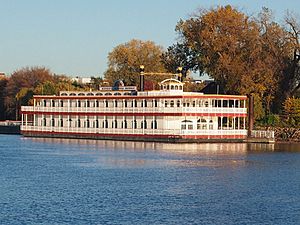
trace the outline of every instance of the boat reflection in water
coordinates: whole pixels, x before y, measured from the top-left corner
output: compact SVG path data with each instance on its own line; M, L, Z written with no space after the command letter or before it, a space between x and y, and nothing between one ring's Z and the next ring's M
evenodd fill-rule
M47 154L57 154L86 155L92 157L93 160L86 162L78 162L82 166L121 167L158 167L170 165L174 166L193 167L203 166L208 167L233 166L242 166L252 162L247 155L251 154L255 154L263 152L270 152L274 151L274 144L225 143L204 143L198 144L194 143L186 144L159 143L153 142L137 142L98 140L66 139L44 138L24 138L36 142L48 144L54 148L52 153L48 152Z

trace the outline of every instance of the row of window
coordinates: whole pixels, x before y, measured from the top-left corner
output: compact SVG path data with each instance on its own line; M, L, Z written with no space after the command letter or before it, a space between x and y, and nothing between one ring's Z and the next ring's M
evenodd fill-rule
M124 119L121 123L116 120L111 121L111 122L110 125L108 120L103 120L102 122L102 126L100 127L100 123L99 120L95 120L92 126L90 120L87 120L83 121L79 119L78 118L75 122L75 127L81 128L79 127L88 128L121 128L125 129L129 128L128 125L128 121ZM157 121L155 120L151 121L151 126L149 127L147 120L144 120L140 122L140 124L135 120L134 119L131 123L131 128L135 129L139 129L139 128L143 129L147 129L151 127L151 129L157 129ZM67 122L68 125L67 126L71 127L72 123L71 124L72 120L70 119L67 121L65 121L62 119L55 121L55 119L51 119L49 124L53 127L57 126L60 127L64 127L64 122ZM41 122L41 126L47 126L47 119L43 118Z
M74 93L70 93L69 95L66 93L62 93L61 96L113 96L111 95L118 96L122 96L120 95L129 96L134 95L134 92L126 92L122 93L118 92L110 93L112 92L107 92L103 93L99 92L97 93L86 93L88 94L82 93L77 93L79 94Z
M175 101L176 100L165 100L164 103L164 107L210 107L208 106L217 107L234 107L238 108L243 107L243 104L238 100L228 100L228 102L219 103L221 102L221 100L213 100L211 105L210 102L206 100L194 101L188 102L190 101L183 101L183 102L179 100ZM82 101L79 100L75 102L75 107L100 107L101 102L104 108L105 107L139 107L148 107L149 103L149 101L145 100L140 101L134 100L131 101L123 100L124 101L116 100L111 101L107 100L102 101L104 102L97 101L99 100L93 101L86 100ZM51 107L64 107L65 102L62 99L58 102L52 99L51 103ZM157 100L153 100L152 102L151 100L151 107L158 107L158 102ZM47 102L45 99L43 102L43 106L45 107L47 106Z

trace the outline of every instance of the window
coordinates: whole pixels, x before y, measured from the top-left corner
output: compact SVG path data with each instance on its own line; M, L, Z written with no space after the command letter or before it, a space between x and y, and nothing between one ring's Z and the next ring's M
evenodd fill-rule
M154 100L154 107L158 107L158 103L157 100Z
M46 106L46 100L43 100L44 106L45 108Z
M124 100L124 107L127 107L127 100Z
M147 100L144 100L144 107L147 107Z
M86 122L86 127L89 128L90 126L90 122L88 118Z
M137 129L137 122L138 121L134 120L132 122L132 128Z
M118 107L118 102L119 101L115 100L115 107Z
M103 128L108 128L108 120L104 120L103 123Z
M55 107L55 102L56 101L52 100L52 107Z
M95 103L96 107L99 107L99 102L98 99Z
M55 119L53 117L51 121L51 126L54 127L55 125Z
M171 100L170 103L170 107L174 107L174 100Z
M78 100L77 105L77 107L81 107L81 101Z
M184 130L189 129L189 130L193 129L193 125L191 120L183 120L181 123L181 129Z
M141 121L141 128L144 129L142 128L147 129L147 121L145 120L143 121Z
M155 120L154 119L151 123L151 129L157 129L157 121Z
M81 127L81 122L79 118L77 121L77 127Z
M63 127L63 119L60 119L60 127Z
M87 101L87 107L90 107L90 101Z
M113 120L115 121L112 121L112 128L117 128L118 124L117 125L117 120Z
M125 119L122 124L122 128L127 129L127 121Z
M60 100L60 106L63 107L63 100Z
M70 119L68 120L69 124L69 127L72 127L72 119Z
M109 105L108 101L106 99L105 101L105 107L108 107Z
M47 126L46 119L47 118L43 118L43 126Z
M168 103L169 102L165 101L165 107L168 107Z

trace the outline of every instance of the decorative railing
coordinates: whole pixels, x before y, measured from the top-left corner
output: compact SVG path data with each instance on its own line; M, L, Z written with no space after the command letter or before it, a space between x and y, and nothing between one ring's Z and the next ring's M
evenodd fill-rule
M274 139L275 137L274 131L268 131L256 130L252 130L250 136L254 138L263 138Z
M158 112L163 113L224 113L243 114L247 113L247 108L228 108L222 107L224 108L218 107L118 107L62 107L44 107L22 106L22 111L25 112L81 112L104 113L154 113Z

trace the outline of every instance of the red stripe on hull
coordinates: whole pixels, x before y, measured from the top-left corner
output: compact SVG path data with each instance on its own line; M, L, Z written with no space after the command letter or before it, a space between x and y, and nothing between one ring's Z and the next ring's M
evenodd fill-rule
M97 133L84 133L64 132L57 132L29 131L21 131L22 134L26 136L32 134L39 135L43 136L43 134L46 135L54 135L52 134L59 136L59 135L66 136L70 135L71 136L92 137L135 137L147 139L147 138L166 139L166 138L171 139L169 138L178 139L221 139L219 140L226 139L244 139L247 137L244 135L171 135L151 134L117 134Z

